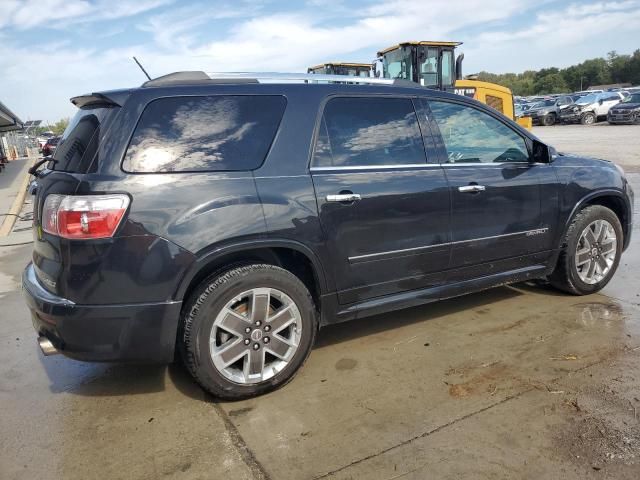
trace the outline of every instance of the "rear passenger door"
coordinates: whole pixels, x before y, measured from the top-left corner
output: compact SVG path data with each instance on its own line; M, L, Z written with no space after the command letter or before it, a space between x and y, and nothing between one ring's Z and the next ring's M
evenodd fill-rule
M311 162L311 170L321 221L332 263L340 303L348 304L379 296L443 284L449 261L449 193L443 170L435 160L428 162L413 99L406 97L374 96L344 97L329 97L324 105ZM432 146L427 145L427 151L433 152Z
M443 165L449 183L452 205L451 228L452 254L448 281L453 282L507 271L539 263L540 259L535 255L550 249L551 236L549 229L554 210L547 207L547 200L541 197L541 183L553 184L553 171L549 165L530 162L528 144L524 137L504 120L466 103L444 100L429 100L433 128L439 130L442 139L441 150Z
M606 94L601 97L601 101L597 108L597 116L603 116L607 114L610 108L619 103L621 100L620 94L614 93L612 94Z

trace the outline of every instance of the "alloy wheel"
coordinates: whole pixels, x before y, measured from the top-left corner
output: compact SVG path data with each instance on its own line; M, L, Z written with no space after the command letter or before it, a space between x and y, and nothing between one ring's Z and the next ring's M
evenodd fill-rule
M607 275L611 269L615 261L617 252L617 240L615 231L612 225L606 220L596 220L588 225L583 231L580 236L576 247L575 258L575 265L579 277L584 283L592 285L602 281Z
M285 368L293 357L299 346L302 330L301 314L294 301L282 291L272 288L254 288L238 295L228 302L215 318L211 331L209 341L211 358L216 369L229 380L239 384L255 384L269 379Z

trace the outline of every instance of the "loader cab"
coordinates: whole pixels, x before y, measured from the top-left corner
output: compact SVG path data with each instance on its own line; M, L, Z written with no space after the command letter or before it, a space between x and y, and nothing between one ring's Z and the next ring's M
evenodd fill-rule
M454 91L456 80L460 74L462 56L455 60L455 49L462 42L450 42L421 41L417 42L404 42L378 52L378 71L384 78L408 80L429 88L450 91Z
M307 73L314 74L339 75L346 75L362 77L371 77L371 65L363 63L335 62L333 63L325 63L310 67L307 69Z

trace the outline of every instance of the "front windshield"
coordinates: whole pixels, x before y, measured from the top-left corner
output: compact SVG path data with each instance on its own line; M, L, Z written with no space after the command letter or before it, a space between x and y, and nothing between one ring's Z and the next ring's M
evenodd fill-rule
M412 80L413 76L411 53L410 49L402 47L384 54L383 59L383 78L399 79Z
M333 73L337 75L347 75L352 76L369 77L370 68L352 67L336 66Z
M636 93L626 97L626 98L621 101L621 103L640 103L640 93Z
M438 86L438 48L419 47L418 50L419 72L420 78L420 84L424 86ZM449 60L449 66L446 68L450 68L451 63ZM453 84L449 81L450 85Z

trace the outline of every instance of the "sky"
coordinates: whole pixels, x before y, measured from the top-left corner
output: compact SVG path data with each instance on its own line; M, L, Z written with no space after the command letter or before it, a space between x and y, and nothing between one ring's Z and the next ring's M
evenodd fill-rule
M496 73L515 72L551 66L564 67L614 51L629 54L640 47L640 0L599 1L501 0L302 0L221 0L0 0L0 100L23 120L37 119L52 122L75 113L70 97L94 91L138 86L146 79L130 57L135 55L153 77L179 70L289 72L305 72L308 66L329 61L371 62L378 51L402 41L415 40L444 40L465 42L457 51L465 54L463 69L465 75L483 70Z

